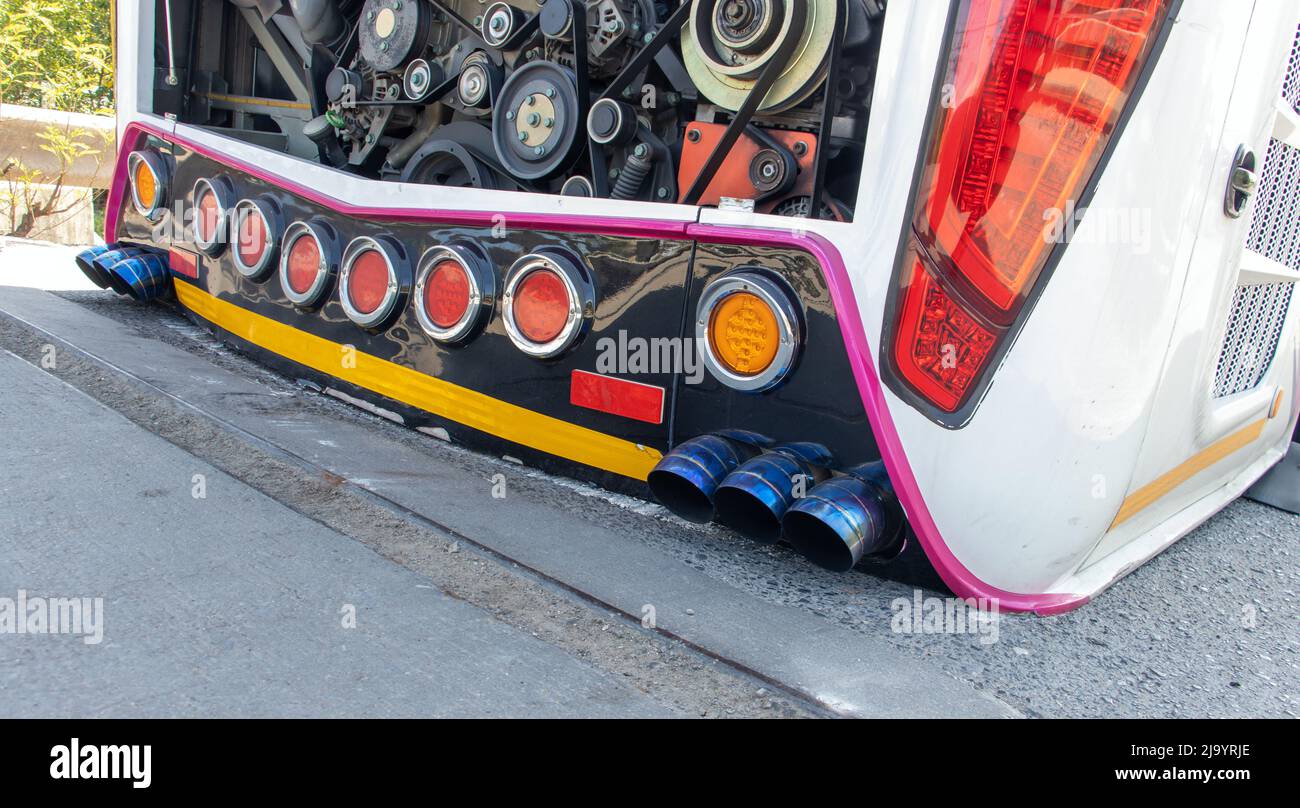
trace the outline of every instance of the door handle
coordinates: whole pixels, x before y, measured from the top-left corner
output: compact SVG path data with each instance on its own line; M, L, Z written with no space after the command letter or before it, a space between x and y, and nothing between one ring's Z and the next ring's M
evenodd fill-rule
M1257 170L1257 159L1254 151L1243 144L1237 149L1229 176L1228 186L1225 194L1224 211L1228 217L1235 219L1240 217L1250 197L1256 191L1258 182Z

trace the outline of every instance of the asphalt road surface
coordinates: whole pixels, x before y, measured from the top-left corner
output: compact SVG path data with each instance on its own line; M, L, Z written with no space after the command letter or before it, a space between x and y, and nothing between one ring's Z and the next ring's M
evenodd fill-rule
M141 306L101 291L0 291L0 406L6 440L0 451L0 538L10 563L0 567L0 598L27 591L105 597L105 640L92 646L75 637L0 636L0 715L752 715L1295 716L1297 712L1296 551L1300 517L1241 500L1080 610L1052 618L1000 615L995 635L900 633L890 628L896 599L946 596L920 558L837 576L811 567L786 547L760 547L721 528L686 525L652 504L616 496L459 448L385 420L262 368L165 307ZM0 256L0 285L24 273ZM497 474L509 481L508 497L490 497ZM191 495L196 473L208 482L206 499Z

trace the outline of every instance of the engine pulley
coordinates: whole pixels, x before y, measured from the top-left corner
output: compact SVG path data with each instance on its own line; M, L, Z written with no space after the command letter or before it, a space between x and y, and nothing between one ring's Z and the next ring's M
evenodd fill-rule
M584 140L585 122L581 116L575 77L571 71L552 62L538 61L521 66L505 82L497 101L492 127L494 148L501 163L512 175L529 180L549 178L563 171L571 164Z
M366 0L359 20L359 45L361 57L378 72L390 72L402 67L410 59L421 55L428 42L433 16L431 6L417 0Z
M729 110L738 110L760 75L789 36L799 36L793 56L758 108L759 112L781 112L805 100L825 78L837 11L837 0L806 0L806 15L801 34L793 24L796 5L788 0L692 0L692 11L681 35L684 64L699 91L715 104Z

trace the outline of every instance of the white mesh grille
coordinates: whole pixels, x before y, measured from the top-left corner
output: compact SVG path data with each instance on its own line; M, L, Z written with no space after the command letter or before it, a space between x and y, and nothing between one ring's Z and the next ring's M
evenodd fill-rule
M1253 388L1261 382L1271 363L1279 343L1294 285L1288 282L1239 286L1234 295L1223 345L1217 365L1214 384L1214 397L1233 395Z
M1262 163L1246 248L1300 272L1300 150L1273 139ZM1300 29L1298 29L1280 94L1292 107L1300 112Z
M1270 144L1261 170L1246 248L1300 272L1300 151L1274 139Z
M1214 379L1214 397L1221 397L1237 394L1253 388L1261 382L1271 364L1280 340L1293 292L1293 282L1279 282L1240 286L1235 291ZM1272 139L1261 166L1246 248L1300 272L1300 150ZM1286 101L1300 112L1300 30L1297 31L1281 92Z
M1295 110L1300 111L1300 30L1298 30L1296 39L1294 43L1287 71L1283 83L1282 95L1291 105Z

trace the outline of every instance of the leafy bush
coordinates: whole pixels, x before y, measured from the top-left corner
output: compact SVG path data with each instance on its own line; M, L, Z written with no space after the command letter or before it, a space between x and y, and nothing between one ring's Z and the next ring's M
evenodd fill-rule
M0 102L86 113L110 113L113 105L113 78L111 44L110 0L0 0Z

